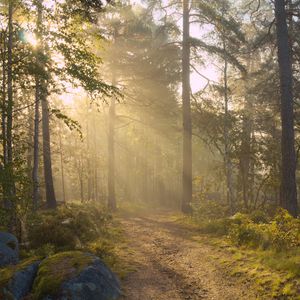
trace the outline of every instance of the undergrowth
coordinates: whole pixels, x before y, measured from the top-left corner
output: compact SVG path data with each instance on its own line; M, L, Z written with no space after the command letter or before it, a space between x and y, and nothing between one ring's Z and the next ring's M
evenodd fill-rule
M286 211L281 209L272 217L260 211L253 212L248 214L242 213L238 213L231 217L227 217L223 207L216 215L213 215L214 206L211 210L212 214L207 214L207 208L202 211L196 210L190 221L195 224L200 232L209 236L208 240L212 242L215 246L223 248L227 254L225 256L216 255L216 257L225 267L230 276L234 276L243 280L250 280L255 283L262 299L300 299L300 220L292 217Z
M35 256L45 257L66 251L80 250L80 251L93 253L100 258L115 271L118 275L123 276L127 272L126 267L119 258L119 252L121 248L126 246L120 225L104 207L94 203L80 204L71 203L56 210L39 211L29 216L28 216L26 225L27 237L27 246L21 249L21 257L24 259Z

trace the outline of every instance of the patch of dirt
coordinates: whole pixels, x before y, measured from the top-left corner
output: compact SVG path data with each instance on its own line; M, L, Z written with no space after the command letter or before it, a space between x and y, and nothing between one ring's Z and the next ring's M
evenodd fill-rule
M129 249L133 251L132 258L132 263L135 267L136 271L129 274L123 281L124 300L199 300L197 299L235 300L246 299L244 300L260 299L247 283L242 283L226 275L223 270L224 269L214 257L220 255L219 250L204 242L199 242L199 234L194 230L185 228L172 220L168 214L154 214L156 215L122 217L121 222L127 236Z

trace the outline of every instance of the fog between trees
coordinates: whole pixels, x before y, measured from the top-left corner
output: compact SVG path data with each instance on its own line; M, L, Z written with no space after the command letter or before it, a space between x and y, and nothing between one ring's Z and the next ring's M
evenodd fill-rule
M287 209L294 217L298 214L296 185L298 181L298 50L299 4L295 2L244 1L161 1L147 0L141 2L117 1L107 3L84 1L12 1L1 1L1 168L2 207L14 219L27 211L47 207L56 209L57 203L73 201L89 202L96 201L114 210L119 206L132 204L181 209L187 214L200 205L214 203L224 209L228 216L240 211L247 212L259 209L273 211L280 206Z

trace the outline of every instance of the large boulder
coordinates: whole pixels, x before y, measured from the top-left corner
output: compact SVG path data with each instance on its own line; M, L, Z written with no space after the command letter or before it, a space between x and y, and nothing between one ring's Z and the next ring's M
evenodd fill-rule
M84 299L91 300L111 300L118 299L121 294L120 285L118 279L100 259L92 254L78 251L70 251L57 254L47 258L41 263L34 285L32 292L34 299L53 300L80 300Z
M30 259L23 262L17 265L7 267L0 270L0 299L8 299L19 300L24 299L25 296L29 294L32 288L33 283L37 273L40 262L35 259Z
M15 264L18 263L19 259L19 246L17 238L13 235L9 233L5 232L0 232L0 267L3 267L11 264Z

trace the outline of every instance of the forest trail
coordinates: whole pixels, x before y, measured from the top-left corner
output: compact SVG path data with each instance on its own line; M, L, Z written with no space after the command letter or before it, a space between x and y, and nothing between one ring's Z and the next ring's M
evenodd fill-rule
M218 249L202 241L196 231L175 222L169 214L152 214L144 216L142 215L121 217L121 222L125 231L134 265L137 270L127 275L123 282L124 299L131 300L145 300L214 299L221 300L228 299L232 300L237 299L258 299L252 288L245 283L239 282L227 275L218 261L214 259L215 255L223 255L218 253Z

